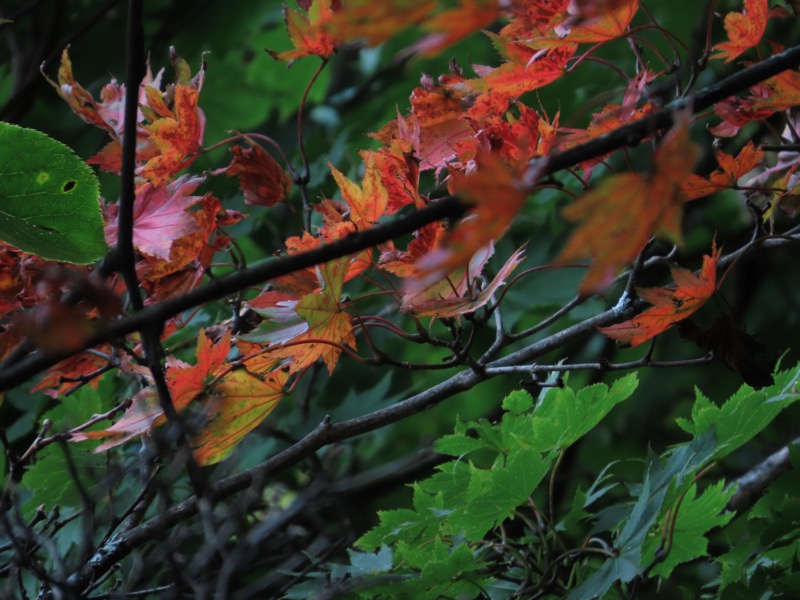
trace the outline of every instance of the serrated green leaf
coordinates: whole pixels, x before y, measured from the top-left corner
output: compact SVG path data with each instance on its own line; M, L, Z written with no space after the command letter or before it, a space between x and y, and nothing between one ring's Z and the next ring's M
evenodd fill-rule
M502 408L507 411L516 414L521 414L529 410L533 407L533 400L529 393L523 390L517 390L510 393L503 401Z
M441 437L435 444L435 451L452 456L460 457L485 447L484 442L482 440L458 434L452 434Z
M781 372L775 376L775 384L756 393L749 385L744 385L719 408L696 389L696 399L692 409L691 420L677 419L678 425L690 434L697 436L713 429L716 433L719 445L714 458L721 458L743 445L759 433L786 407L800 399L796 388L800 372L800 367Z
M710 530L727 524L734 516L733 512L723 513L725 507L734 490L726 490L724 480L707 488L696 498L697 486L693 485L688 489L681 503L672 535L672 544L665 559L651 570L652 575L668 578L677 565L701 557L707 556L708 542L706 535ZM652 536L645 543L643 563L649 565L662 541L658 536ZM667 513L668 518L672 519L672 513Z
M373 553L359 552L349 549L348 552L352 568L348 570L352 575L361 576L385 573L391 570L393 563L393 550L383 543L377 552Z
M629 397L636 388L638 381L634 372L612 383L611 388L603 384L596 384L583 388L576 393L568 387L552 389L533 415L534 445L539 451L543 452L553 449L562 449L566 448L585 435L592 429L610 412L612 408Z
M537 452L530 448L520 448L511 455L504 465L498 465L489 470L479 469L470 465L470 481L464 502L447 520L444 525L446 531L452 534L462 533L468 540L477 540L482 538L486 532L510 516L514 509L524 503L544 477L552 463L552 459L546 460Z
M79 264L86 264L104 256L108 250L104 234L104 226L99 203L99 187L97 179L91 169L66 146L38 131L0 122L0 239L22 250L48 259Z

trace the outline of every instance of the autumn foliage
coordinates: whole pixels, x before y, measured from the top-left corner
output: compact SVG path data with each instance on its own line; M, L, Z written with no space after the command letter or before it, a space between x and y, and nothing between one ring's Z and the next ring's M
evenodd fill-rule
M339 46L361 37L375 45L406 27L419 27L424 35L413 49L426 53L441 52L460 39L504 16L504 26L489 36L499 55L499 66L474 65L471 78L459 66L435 79L425 76L420 87L412 91L410 110L374 134L379 147L361 152L365 167L360 184L330 165L341 199L325 198L310 207L319 216L310 230L286 239L286 252L292 256L368 229L408 206L423 207L434 200L420 188L421 175L428 170L473 209L452 228L431 222L407 244L391 243L275 280L269 290L244 301L261 323L248 333L214 332L224 341L211 345L201 329L196 368L169 359L166 374L175 408L180 411L195 401L208 405L209 423L195 441L202 464L219 460L277 404L288 376L293 382L320 358L332 373L342 353L357 351L356 332L366 326L362 317L355 321L342 292L345 282L376 269L397 278L399 311L421 317L458 318L484 307L521 262L524 250L520 247L489 283L480 283L493 249L542 180L551 156L643 118L654 110L646 91L659 74L645 68L631 78L621 104L608 103L584 129L559 127L559 115L550 118L523 101L523 96L564 76L588 44L602 44L626 35L640 4L634 0L601 3L515 2L503 9L491 2L468 1L448 10L426 0L378 9L369 3L314 0L284 10L292 50L268 50L280 62L316 56L327 62ZM200 286L214 254L231 243L225 228L244 218L209 193L195 195L208 176L238 177L246 205L271 206L288 198L296 172L280 165L258 135L237 135L230 141L231 165L208 174L181 175L202 154L205 119L201 106L205 66L193 75L186 60L172 52L172 73L148 71L140 86L136 154L136 200L133 209L133 243L138 255L136 271L149 302L165 300ZM564 219L580 223L558 256L556 265L592 259L579 293L602 295L654 237L680 245L685 202L731 188L764 162L764 153L749 142L735 157L718 150L719 168L705 178L692 172L700 153L690 134L691 112L675 110L673 128L658 132L650 167L644 172L628 171L604 177L563 210ZM711 252L698 279L685 269L673 269L677 288L643 289L638 294L655 306L628 321L599 329L616 340L638 346L696 311L715 292L717 253ZM125 86L111 80L96 99L77 81L66 49L53 86L81 119L107 132L112 141L87 162L113 173L120 173ZM768 11L766 0L747 0L743 13L729 13L723 23L729 39L716 45L712 59L730 61L760 43L768 18L785 16L781 10ZM108 428L76 435L73 440L110 436L100 451L146 432L164 421L152 383L135 394L124 416ZM741 127L743 114L759 120L796 102L787 79L798 74L789 70L752 88L756 99L734 98L725 102L748 102L752 112L737 110L731 122L724 103L717 107L724 123ZM16 290L12 314L35 296L34 281L11 279L5 289ZM53 368L64 377L81 377L97 368L93 361L73 360ZM106 241L117 243L117 203L106 202ZM586 182L601 162L581 163ZM232 347L240 350L233 364L224 362ZM249 403L243 400L263 393L270 401ZM167 336L178 322L165 323ZM12 327L3 336L18 335Z
M700 47L693 49L667 35L656 44L647 37L661 28L640 0L462 0L446 3L423 0L300 0L282 9L286 34L280 46L265 48L279 70L307 60L318 67L305 90L297 92L297 147L261 131L231 131L224 141L207 141L203 85L215 77L215 54L183 58L171 48L168 68L155 68L165 57L152 54L138 88L135 131L125 130L126 84L112 79L100 87L80 84L82 67L64 48L57 69L44 69L46 79L78 118L104 133L106 141L86 162L110 177L122 175L124 140L135 137L133 204L126 206L111 192L102 199L105 238L112 252L107 262L63 273L65 266L3 244L0 256L0 357L10 369L39 347L47 357L33 391L56 398L97 383L110 370L129 390L106 416L70 428L64 439L103 454L141 437L146 440L182 419L176 439L192 450L186 464L195 486L194 469L224 461L289 395L337 372L343 362L425 369L462 367L478 380L491 376L492 361L522 340L540 333L566 313L539 324L506 327L501 319L504 298L535 271L581 272L572 307L586 303L604 314L582 333L624 348L653 343L670 329L680 329L688 347L712 349L725 365L758 387L771 383L775 352L750 369L746 359L722 351L733 344L760 352L763 348L732 315L710 334L686 320L708 305L727 314L723 283L741 257L734 251L746 242L709 229L692 236L686 255L687 215L700 211L705 197L736 194L749 209L756 238L775 241L795 233L782 223L798 214L797 148L776 158L774 145L797 142L800 77L796 60L699 107L698 80L711 83L703 69L755 68L786 49L770 32L795 18L788 3L748 0L719 19L709 12ZM377 125L345 160L308 156L308 97L317 77L347 52L388 43L409 30L417 36L396 56L397 64L442 55L470 36L481 36L493 49L491 64L461 65L453 59L447 72L427 74L397 104L394 117ZM268 223L282 214L280 247L269 248L275 265L321 253L322 258L262 281L224 286L252 272L236 236L248 222ZM589 102L583 114L561 114L560 105L543 103L538 92L563 84L593 60L617 79L607 95ZM542 249L525 216L540 197L554 198L540 223L555 230L553 248ZM398 341L432 346L444 356L435 367L393 352ZM412 228L344 253L338 247L411 218L420 218ZM597 55L612 43L634 52L631 71ZM132 216L133 263L120 266L121 247L126 213ZM481 326L494 321L497 339L479 352ZM680 68L662 57L664 46L690 54ZM223 299L224 306L193 322L205 301ZM430 209L452 204L450 218L425 218ZM212 153L224 146L231 155L209 169ZM243 202L235 205L216 189L232 189ZM196 345L179 336L187 327L196 331ZM145 323L111 334L138 316ZM223 127L237 127L235 113Z

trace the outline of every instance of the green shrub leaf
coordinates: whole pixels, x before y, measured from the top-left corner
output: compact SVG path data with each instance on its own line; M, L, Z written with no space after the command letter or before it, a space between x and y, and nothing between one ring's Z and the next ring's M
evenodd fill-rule
M0 122L0 239L24 251L52 260L81 264L86 264L102 257L107 252L102 215L100 211L98 182L92 170L66 146L38 131Z

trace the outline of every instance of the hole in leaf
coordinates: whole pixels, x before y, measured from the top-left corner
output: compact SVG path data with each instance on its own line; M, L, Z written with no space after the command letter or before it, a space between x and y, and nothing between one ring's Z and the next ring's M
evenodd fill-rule
M66 193L71 191L72 190L76 187L76 183L74 180L70 180L66 182L65 182L62 187L62 191Z

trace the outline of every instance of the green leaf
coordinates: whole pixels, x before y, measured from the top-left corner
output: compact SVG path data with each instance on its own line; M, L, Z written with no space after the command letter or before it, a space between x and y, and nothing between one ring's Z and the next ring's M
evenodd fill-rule
M677 565L701 557L708 556L708 540L706 535L710 530L727 524L734 516L733 512L722 513L734 490L725 490L725 482L721 480L708 488L696 498L697 486L693 485L688 489L679 508L672 537L672 544L665 559L651 570L651 574L665 578L669 577ZM645 543L643 564L648 564L652 561L661 542L660 536L652 536ZM667 513L671 520L671 513Z
M364 576L378 574L387 572L391 570L393 562L393 550L384 544L380 548L376 553L363 553L348 549L350 560L352 567L349 571L352 575Z
M533 400L527 392L523 390L516 390L509 394L503 401L502 408L507 411L516 414L521 414L529 410L533 407Z
M98 498L111 487L117 486L119 473L111 477L107 470L107 457L92 453L92 448L100 443L96 441L82 444L51 444L38 453L36 461L25 473L22 480L22 486L30 490L32 494L25 506L25 513L31 513L41 504L48 510L57 504L70 507L81 506L82 498L77 483L71 473L71 461L79 482L91 497ZM112 393L114 382L111 377L103 377L100 382L97 390L85 385L77 393L61 398L59 404L42 415L42 419L49 419L53 424L50 434L63 433L90 420L93 416L106 410L103 398Z
M0 122L0 239L25 251L47 259L80 264L86 264L104 256L107 251L99 202L99 184L92 170L72 152L70 148L38 131Z
M685 431L696 436L714 428L719 444L715 458L721 458L740 447L759 433L786 407L800 399L797 389L797 381L800 376L800 365L793 369L781 372L775 376L775 384L756 393L749 385L744 385L726 402L719 408L698 390L696 390L696 399L692 409L691 420L678 419L677 424Z
M635 372L613 382L611 388L600 383L586 387L576 393L568 387L553 389L546 397L534 415L533 424L535 445L537 449L543 452L554 448L561 449L566 448L582 437L592 429L610 412L612 408L629 397L636 388L638 381Z
M499 464L489 471L470 466L470 482L465 497L445 522L445 529L452 534L462 533L466 538L475 541L481 539L486 532L510 516L514 509L524 503L547 473L554 457L544 460L539 453L530 448L517 448L504 464Z

